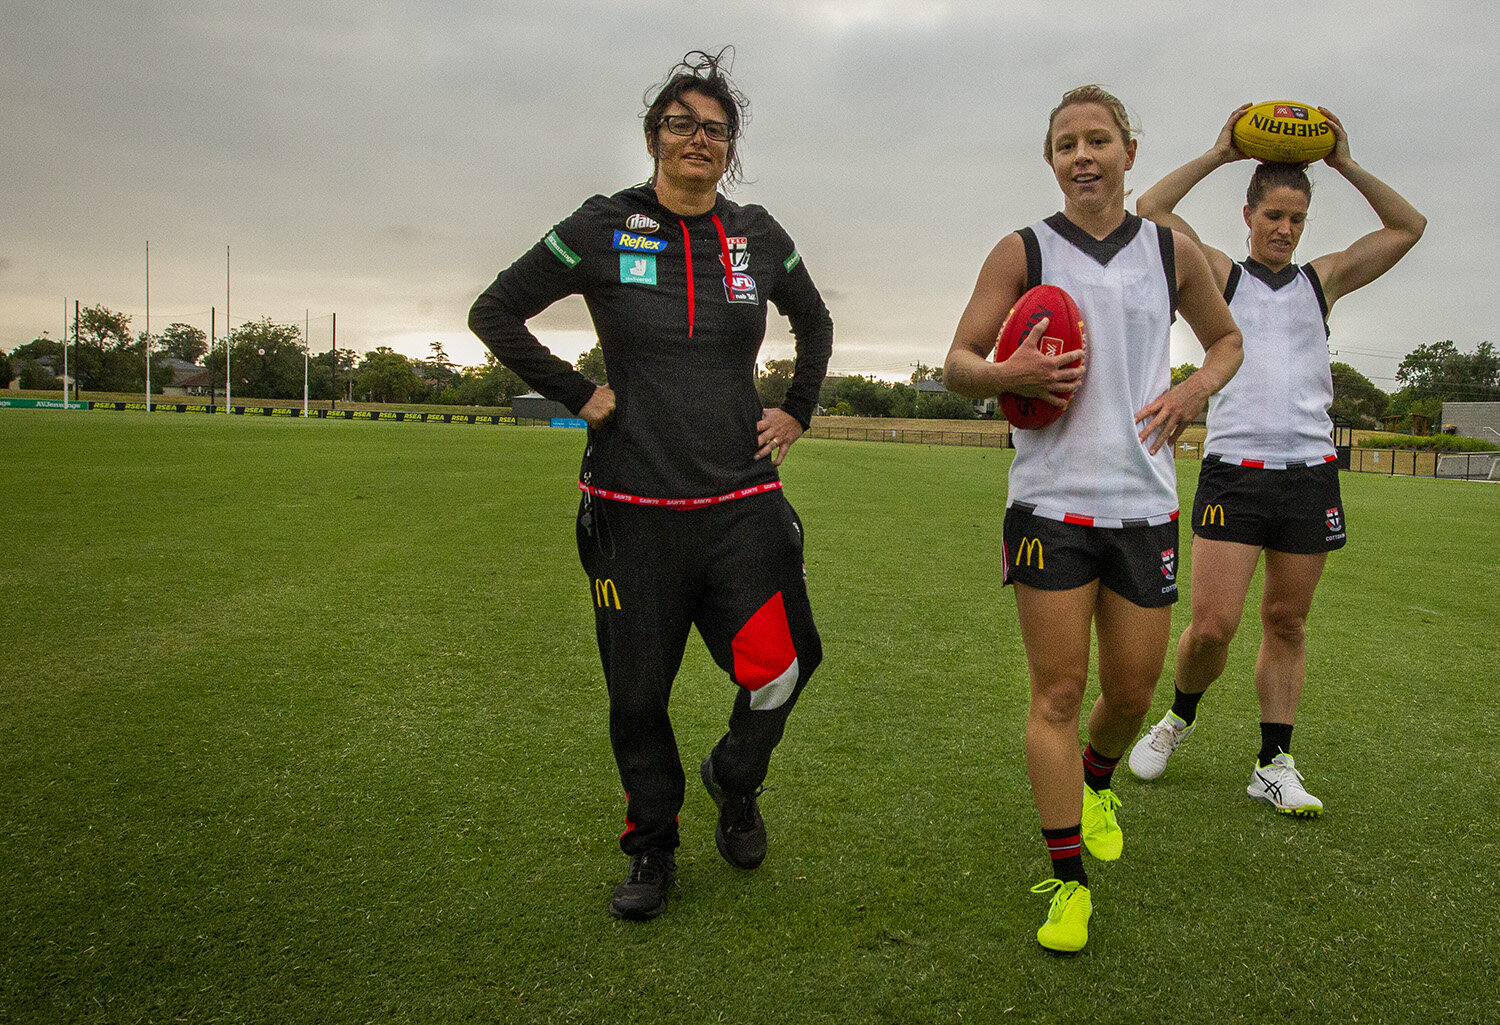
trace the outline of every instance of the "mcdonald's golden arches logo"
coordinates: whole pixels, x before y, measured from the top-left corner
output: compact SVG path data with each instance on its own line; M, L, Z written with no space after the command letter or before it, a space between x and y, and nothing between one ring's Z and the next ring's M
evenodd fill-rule
M617 610L621 608L618 590L612 579L603 578L594 580L595 603L598 608L607 608L612 607Z
M1222 504L1210 504L1205 507L1202 519L1200 525L1207 526L1214 525L1221 526L1225 526L1225 514Z
M1044 569L1044 551L1043 544L1040 538L1030 537L1023 537L1020 542L1017 554L1016 564L1030 566L1033 553L1036 560L1036 567L1039 571Z

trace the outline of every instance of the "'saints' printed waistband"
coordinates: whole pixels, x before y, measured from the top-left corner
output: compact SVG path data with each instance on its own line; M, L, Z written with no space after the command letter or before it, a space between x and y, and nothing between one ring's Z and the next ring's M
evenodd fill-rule
M781 489L783 483L778 480L756 485L718 496L676 499L643 497L609 490L592 486L580 481L578 488L593 497L644 506L678 509L692 509L701 508Z

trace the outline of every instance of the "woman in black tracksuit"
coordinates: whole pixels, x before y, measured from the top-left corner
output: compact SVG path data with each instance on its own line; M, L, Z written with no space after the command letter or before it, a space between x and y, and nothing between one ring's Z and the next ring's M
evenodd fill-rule
M766 834L756 799L788 714L822 655L804 581L802 525L782 493L777 467L809 424L831 351L832 319L789 236L762 207L735 205L717 192L721 179L738 180L737 144L746 103L713 56L695 52L682 61L651 103L643 120L654 175L643 185L590 199L498 277L473 305L469 326L500 360L540 393L565 404L591 426L580 477L579 550L595 609L597 638L609 694L611 741L627 797L626 828L619 841L631 864L609 907L616 917L643 919L662 913L673 879L685 778L668 714L668 701L690 628L696 626L715 660L739 684L727 732L699 766L704 784L719 809L715 840L723 857L738 868L754 869L765 856ZM598 387L545 348L527 329L525 321L569 294L583 294L600 340L609 383ZM764 410L755 387L755 369L769 302L787 317L797 344L794 378L780 409Z

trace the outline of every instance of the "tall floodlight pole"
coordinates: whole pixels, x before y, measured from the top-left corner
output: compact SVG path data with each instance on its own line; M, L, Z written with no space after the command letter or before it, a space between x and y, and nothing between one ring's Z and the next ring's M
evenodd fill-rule
M151 407L150 349L149 312L149 240L145 245L145 316L144 349L146 366L145 373L146 410L150 413Z
M69 408L69 378L67 337L68 325L68 314L66 298L64 296L64 327L61 335L64 360L63 391L63 403L65 409Z
M226 413L232 413L232 383L230 367L230 341L232 334L232 322L230 318L229 300L230 296L230 247L226 245Z

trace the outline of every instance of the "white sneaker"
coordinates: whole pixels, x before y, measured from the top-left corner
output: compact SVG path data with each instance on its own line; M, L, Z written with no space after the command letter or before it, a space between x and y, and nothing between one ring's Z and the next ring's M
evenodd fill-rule
M1303 776L1296 768L1293 758L1288 754L1282 753L1277 755L1269 766L1257 766L1253 771L1247 792L1250 797L1271 804L1278 813L1314 819L1322 814L1323 803L1308 792L1302 785Z
M1186 724L1174 712L1169 712L1139 740L1130 752L1128 763L1133 774L1144 780L1154 780L1161 776L1172 753L1195 729L1196 721L1190 725Z

